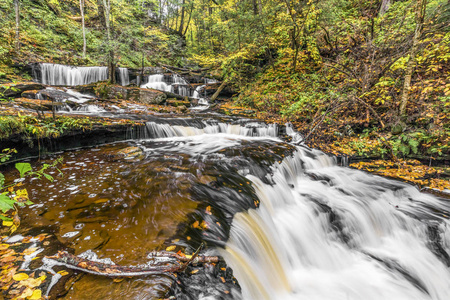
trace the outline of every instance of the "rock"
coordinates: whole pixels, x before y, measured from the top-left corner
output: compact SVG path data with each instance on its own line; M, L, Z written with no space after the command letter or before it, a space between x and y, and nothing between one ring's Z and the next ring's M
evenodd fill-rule
M138 147L133 146L129 146L131 147L128 147L113 153L109 155L112 159L114 161L121 159L123 159L134 162L144 158L144 153L142 149Z
M398 123L394 125L393 125L391 129L391 133L394 135L397 135L402 133L403 132L403 128L402 124Z
M12 83L0 85L0 94L4 97L14 97L19 96L24 92L26 91L41 90L45 88L43 84L41 84L33 82L21 82L17 83Z
M84 232L75 242L74 240L74 250L75 248L77 254L84 252L88 250L92 250L100 248L108 242L110 238L110 236L106 230L93 230L88 232Z
M148 104L160 104L165 101L167 97L165 93L161 91L152 89L146 89L135 87L126 87L115 85L109 85L104 83L100 83L95 89L95 93L99 98L104 99L120 99Z
M74 97L69 94L59 90L53 89L47 89L43 91L42 91L39 93L43 99L48 100L52 100L58 102L63 102L63 101Z
M164 92L152 89L138 89L140 90L139 95L139 102L146 104L160 104L164 102L167 98L166 94Z
M41 91L37 90L29 90L31 91L26 91L21 94L21 95L23 98L34 99L38 99L38 93Z
M166 100L167 104L176 107L180 107L184 106L185 108L189 106L190 106L190 102L186 100L181 100L171 99Z
M14 103L22 107L35 110L43 111L47 111L52 110L52 106L59 106L64 104L59 102L54 102L46 100L41 100L22 98L15 98Z

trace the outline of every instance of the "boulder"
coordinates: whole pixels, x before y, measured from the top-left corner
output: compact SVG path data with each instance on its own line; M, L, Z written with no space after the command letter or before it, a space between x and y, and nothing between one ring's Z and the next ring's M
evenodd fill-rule
M26 91L41 90L45 88L46 87L42 84L33 82L21 82L17 83L12 83L4 84L0 85L0 96L5 97L19 97L22 93Z
M156 105L163 103L167 98L166 94L163 92L158 90L150 89L145 89L139 88L139 100L138 102L146 104L158 104Z
M42 98L46 100L52 100L58 102L62 102L65 100L72 98L73 96L65 92L59 90L53 89L47 89L43 91L42 91L39 93Z
M146 89L135 87L126 87L115 85L108 85L102 83L95 88L95 93L99 98L104 99L108 99L125 100L137 102L147 104L160 104L165 101L167 97L165 93L161 91L153 89Z

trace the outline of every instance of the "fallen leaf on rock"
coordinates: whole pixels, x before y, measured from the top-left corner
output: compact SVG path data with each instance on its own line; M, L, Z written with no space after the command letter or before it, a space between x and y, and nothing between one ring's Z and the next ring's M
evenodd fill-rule
M29 275L25 273L18 273L14 275L13 278L13 279L17 281L21 281L29 278Z

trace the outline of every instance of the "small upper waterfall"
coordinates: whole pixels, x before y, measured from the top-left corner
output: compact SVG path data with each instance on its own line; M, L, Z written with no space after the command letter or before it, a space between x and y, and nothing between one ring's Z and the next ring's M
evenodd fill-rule
M141 85L142 88L148 88L155 89L168 92L173 92L173 89L171 85L167 84L164 80L164 75L160 74L156 74L148 76L147 81L145 84Z
M90 67L81 67L47 63L42 63L37 66L33 67L33 74L34 80L38 81L44 84L58 86L72 86L83 85L106 80L108 79L108 67L100 67L96 66ZM127 86L131 83L130 78L141 84L141 88L146 88L155 89L180 95L184 97L189 97L199 99L199 104L204 105L208 104L204 97L201 96L201 92L205 90L206 85L216 83L216 80L207 78L204 79L204 85L198 86L194 89L187 80L177 74L168 74L170 75L159 74L149 75L141 83L141 76L137 75L131 76L129 68L118 67L116 70L117 83L123 86Z
M124 68L120 67L117 69L119 73L119 77L120 83L122 86L126 86L130 84L129 76L129 72L128 68Z
M171 75L166 81L164 74L154 74L156 75L151 75L147 77L147 82L141 85L142 88L150 88L178 94L184 97L192 97L192 93L189 84L185 79L180 76L176 74Z
M334 161L320 152L298 147L296 154L275 165L268 185L252 175L247 177L252 182L260 202L258 209L237 214L234 218L229 240L222 254L231 267L242 289L242 300L288 300L292 299L327 300L394 299L398 300L423 299L447 299L450 292L450 222L447 213L450 207L446 201L419 192L416 188L409 185L364 173L357 170L335 166Z
M207 85L203 85L196 87L196 88L193 94L192 98L199 99L203 99L200 96L200 94L202 91L206 86Z
M71 86L82 85L100 81L107 80L108 76L108 67L78 67L55 64L45 63L40 64L41 70L41 81L43 84L54 85L66 85Z

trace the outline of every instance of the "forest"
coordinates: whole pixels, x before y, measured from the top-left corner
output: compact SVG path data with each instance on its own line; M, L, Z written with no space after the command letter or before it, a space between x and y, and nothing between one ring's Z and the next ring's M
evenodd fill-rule
M67 208L38 209L43 217L31 217L38 198L46 195L39 191L38 179L53 187L53 181L73 171L71 176L81 179L85 175L66 164L66 160L83 159L93 164L98 159L85 148L99 147L102 159L117 168L121 184L125 182L123 195L118 192L109 198L132 201L124 206L141 212L132 197L166 197L178 203L167 206L177 211L166 231L161 224L150 245L135 246L177 260L176 271L157 270L158 273L181 275L178 283L170 285L170 292L152 295L152 299L201 299L194 274L221 292L221 297L210 299L291 299L263 287L265 278L250 288L239 276L257 277L258 270L240 269L243 257L235 257L249 248L234 245L232 222L248 209L260 209L260 193L270 192L264 184L284 186L273 177L301 152L317 159L316 149L335 159L335 164L396 180L391 187L381 179L372 180L400 199L416 199L417 194L396 195L407 184L448 201L450 187L450 0L0 0L0 219L3 220L0 264L0 284L7 298L40 299L66 296L68 300L86 296L82 287L90 286L74 269L58 271L82 283L74 294L64 287L48 287L49 274L18 272L24 243L13 249L5 240L16 231L25 236L28 229L41 244L50 239L66 252L55 255L62 265L88 265L82 269L96 275L109 272L103 260L85 256L81 258L72 254L97 248L99 257L109 257L107 250L115 235L101 236L102 242L89 249L79 237L63 239L63 235L78 231L76 224L83 218L93 231L103 232L103 222L119 215L127 220L136 212L120 210L123 204L106 199L107 183L112 186L115 179L105 179L103 192L92 192L92 199L83 207L61 183L55 184L67 198ZM227 148L219 137L215 146L202 140L206 147L198 150L194 141L186 142L186 148L178 149L179 143L165 148L148 140L223 133L280 139L269 146L262 141L242 141ZM448 225L425 225L435 255L448 261L447 235L437 232ZM48 230L38 232L32 223L54 226L55 216L89 207L61 227L71 228L52 237ZM319 205L321 213L329 214L330 228L345 227L338 211L326 201ZM306 176L321 183L339 178L332 170L329 176L308 171L307 158L301 158ZM448 224L447 204L439 206L430 200L434 211ZM283 265L283 257L275 259L276 246L263 253L274 260L272 268ZM175 148L180 161L173 166L163 150ZM155 274L154 269L119 269L110 272ZM152 187L145 191L131 188L156 182L162 192ZM137 281L126 279L120 285L132 291ZM187 163L186 154L198 159L200 154L206 157L203 162ZM226 163L220 164L208 155L226 155ZM201 248L225 247L220 252L200 252ZM133 171L123 169L120 161L137 165ZM282 287L291 273L277 274ZM114 259L125 264L137 262L117 255ZM55 153L81 148L82 154L66 152L59 158ZM108 178L109 173L93 171L95 178ZM388 269L397 271L404 266L386 263ZM152 290L158 290L164 281L151 282ZM346 229L335 234L347 242ZM104 298L124 295L102 291ZM159 159L149 161L149 148ZM186 181L173 174L186 172ZM207 269L214 260L213 277ZM223 245L239 247L236 253ZM442 288L431 299L439 299ZM321 198L312 192L309 199Z

